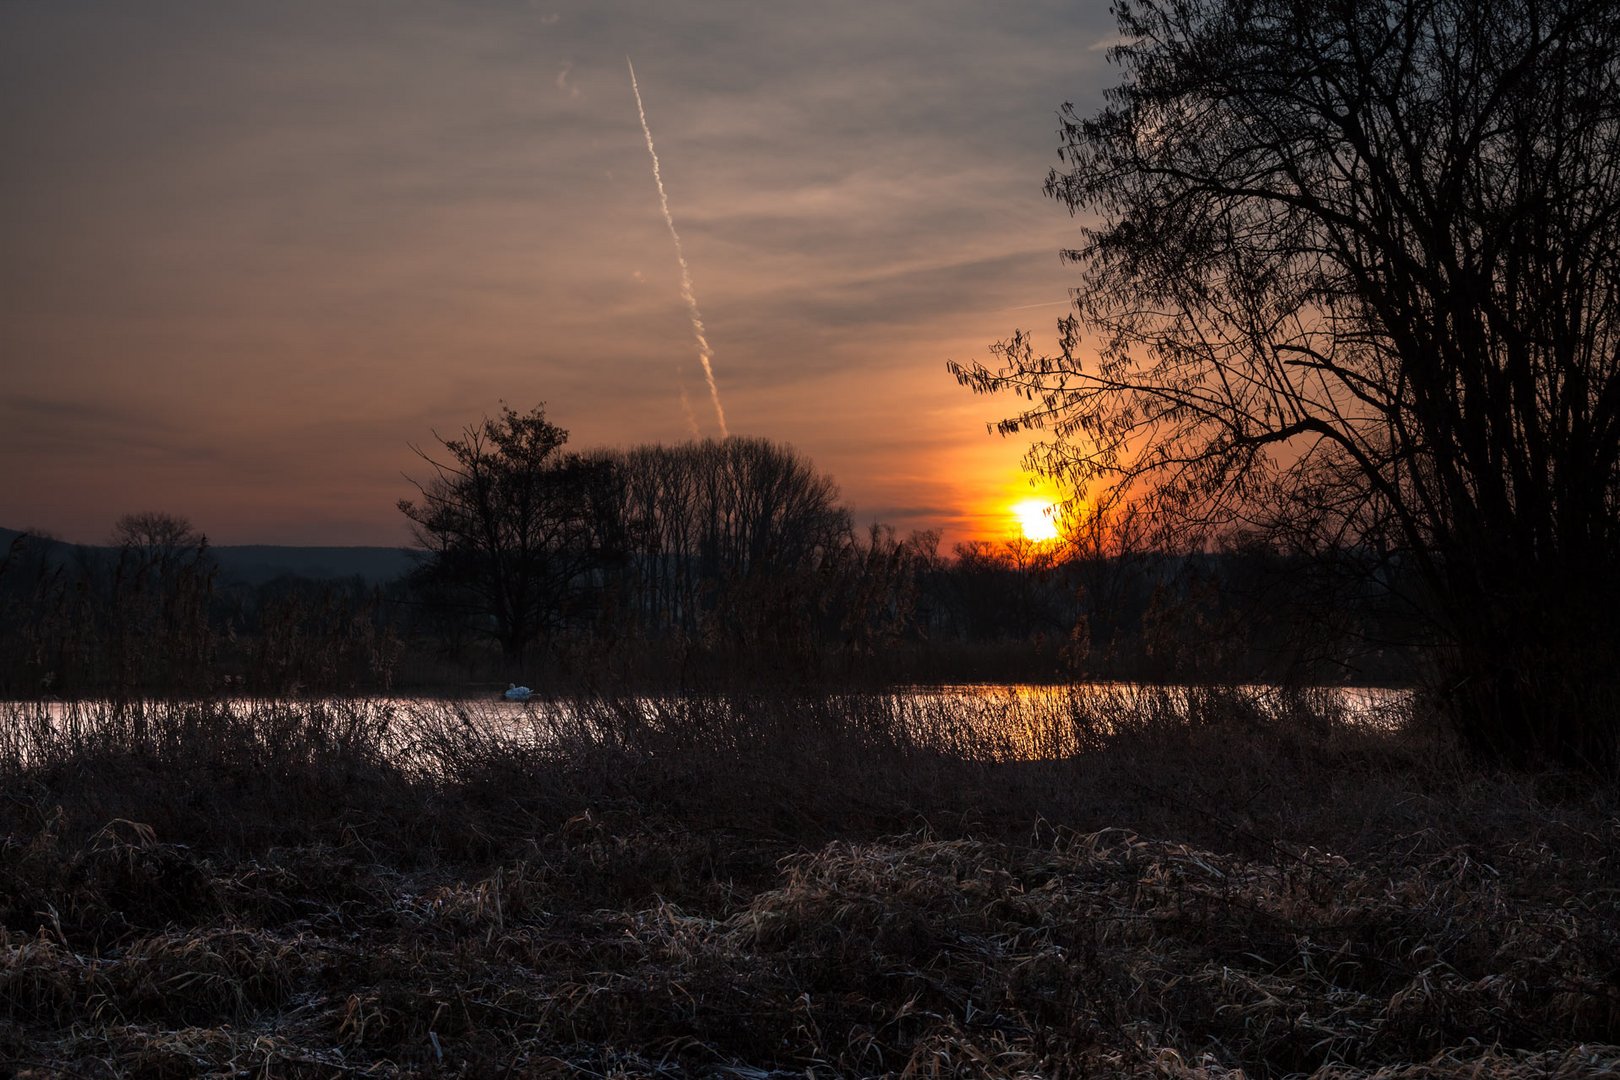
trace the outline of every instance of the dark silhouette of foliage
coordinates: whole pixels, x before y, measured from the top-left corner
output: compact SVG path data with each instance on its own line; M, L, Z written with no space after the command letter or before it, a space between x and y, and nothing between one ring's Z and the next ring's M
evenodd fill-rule
M117 551L104 619L113 667L113 685L122 693L143 691L157 686L199 690L207 687L215 640L208 612L214 595L216 569L211 558L207 539L185 517L159 511L124 514L115 524L110 540Z
M207 540L186 517L168 513L151 511L124 514L114 523L110 543L142 570L153 570L160 576L170 573L177 567L196 558L206 550Z
M508 662L521 663L531 644L556 632L587 605L598 582L596 572L615 554L618 495L611 462L561 452L568 433L545 418L543 405L521 415L505 405L499 417L466 427L459 439L438 438L447 458L436 458L418 448L418 454L434 469L431 478L417 484L421 501L401 500L398 507L412 523L414 537L429 555L418 575L446 604L463 612L477 629L498 641Z
M746 643L798 650L808 642L817 613L831 591L828 573L851 542L849 513L838 505L838 487L793 448L761 439L738 437L673 446L644 446L610 456L625 479L624 514L634 559L624 567L624 583L635 600L632 618L645 633L677 632L691 639L733 645Z
M1058 545L1017 540L958 544L953 558L940 555L938 534L899 535L888 525L855 529L831 479L791 447L761 440L737 439L592 452L576 462L590 515L574 523L575 554L596 552L596 564L536 616L547 650L516 672L468 580L446 570L479 562L424 558L425 571L379 586L360 576L233 571L183 518L156 514L120 522L117 546L76 546L35 534L14 534L0 551L0 695L127 699L148 695L328 695L371 691L493 693L515 675L549 690L636 686L649 690L797 686L1095 678L1179 682L1339 678L1348 662L1362 681L1389 677L1389 665L1369 666L1346 646L1345 626L1379 625L1385 615L1364 597L1301 624L1277 594L1314 600L1305 571L1321 577L1318 561L1279 557L1262 544L1184 558L1144 552L1121 556L1133 525L1119 518L1103 529L1093 517ZM573 462L554 452L542 467Z
M1121 0L1115 8L1123 43L1111 52L1123 79L1096 116L1064 107L1060 161L1046 192L1090 221L1081 246L1065 255L1081 268L1075 313L1061 324L1060 349L1044 356L1022 332L997 347L998 365L951 365L974 391L1014 391L1031 403L1000 428L1046 432L1031 462L1103 502L1138 502L1165 544L1198 545L1235 530L1271 537L1285 552L1324 553L1394 590L1425 620L1444 705L1477 750L1506 762L1548 756L1608 771L1616 764L1620 495L1620 7L1591 0L1331 0ZM1082 326L1097 334L1094 354L1080 350Z

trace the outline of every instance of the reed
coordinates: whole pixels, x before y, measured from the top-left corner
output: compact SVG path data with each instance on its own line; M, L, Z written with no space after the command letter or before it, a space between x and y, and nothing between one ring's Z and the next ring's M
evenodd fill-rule
M0 1059L28 1076L366 1075L1039 1076L1586 1076L1620 1068L1619 797L1574 775L1479 772L1404 705L1375 722L1321 693L1093 687L1037 697L843 694L569 698L522 710L469 703L227 701L12 707L0 731Z

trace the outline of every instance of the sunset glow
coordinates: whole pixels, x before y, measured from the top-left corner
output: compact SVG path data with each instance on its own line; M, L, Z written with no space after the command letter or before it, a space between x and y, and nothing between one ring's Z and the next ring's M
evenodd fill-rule
M119 512L152 509L186 515L216 544L398 545L410 539L395 505L423 434L542 402L579 451L742 435L789 443L834 480L854 520L940 534L943 546L1016 534L1010 504L1059 493L1031 487L1018 464L1030 441L988 433L1007 403L966 394L944 363L989 358L991 345L1019 328L1053 343L1072 277L1053 260L1074 228L1030 180L1049 169L1055 105L1100 103L1114 26L1104 4L1013 22L981 4L914 5L911 14L841 1L811 12L783 6L648 5L606 0L475 5L453 22L429 0L390 3L386 34L355 7L293 0L269 9L169 2L156 15L104 0L74 5L0 5L0 58L19 106L0 115L0 145L29 167L6 174L0 342L15 357L0 393L0 527L35 527L77 542L101 542ZM974 57L974 76L940 82L940 56Z
M1058 532L1055 506L1052 502L1040 499L1026 499L1014 505L1011 509L1020 526L1024 538L1034 542L1046 542L1058 539Z

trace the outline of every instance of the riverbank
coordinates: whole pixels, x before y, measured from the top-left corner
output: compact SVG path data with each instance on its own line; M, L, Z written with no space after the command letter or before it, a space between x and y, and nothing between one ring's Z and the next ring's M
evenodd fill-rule
M359 703L267 704L247 718L194 704L88 716L74 730L12 723L0 787L0 1057L27 1076L366 1075L1205 1075L1584 1075L1620 1066L1620 799L1571 776L1481 774L1420 724L1368 726L1313 698L1264 700L1215 689L1178 700L1100 694L1067 703L1069 753L1029 763L944 720L926 738L872 698L694 699L652 716L614 699L583 700L547 739L512 740L509 729L451 709L401 742L397 718Z

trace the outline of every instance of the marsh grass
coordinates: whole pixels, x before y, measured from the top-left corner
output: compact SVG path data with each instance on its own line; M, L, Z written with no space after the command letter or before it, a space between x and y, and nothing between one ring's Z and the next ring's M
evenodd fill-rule
M1476 772L1434 731L1396 715L1370 720L1331 694L1095 687L1041 698L842 694L577 698L526 709L378 701L152 703L15 709L0 734L0 1055L16 1076L839 1076L1587 1076L1620 1069L1620 809L1614 791L1564 776Z

